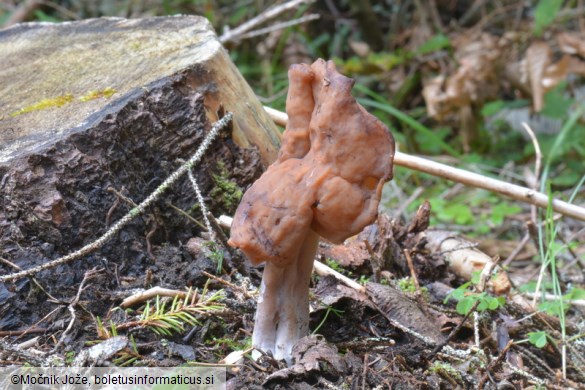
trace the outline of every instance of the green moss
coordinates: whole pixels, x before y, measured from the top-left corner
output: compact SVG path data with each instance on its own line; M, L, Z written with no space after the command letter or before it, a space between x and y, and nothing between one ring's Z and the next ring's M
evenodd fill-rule
M442 377L452 383L455 382L459 384L463 384L464 382L460 372L448 363L435 361L429 368L429 371L438 375Z
M228 171L222 162L217 162L217 174L212 174L212 178L216 186L211 190L210 194L216 202L217 202L226 210L235 210L243 195L242 191L236 183L230 180Z
M26 107L20 109L10 114L11 117L16 117L16 116L30 112L56 107L61 107L72 102L74 100L74 96L71 94L67 94L52 98L44 99L36 103Z
M85 95L79 98L80 101L84 102L97 99L102 97L107 99L117 92L115 89L108 87L103 90L99 91L91 91Z

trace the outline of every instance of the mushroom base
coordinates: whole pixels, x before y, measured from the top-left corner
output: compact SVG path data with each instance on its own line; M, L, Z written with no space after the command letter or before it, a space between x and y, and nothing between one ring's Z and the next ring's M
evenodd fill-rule
M280 267L271 263L267 262L265 266L256 315L256 320L252 338L253 346L266 353L271 352L276 360L285 359L288 365L292 365L292 347L299 339L309 334L309 286L315 255L318 247L319 235L310 229L303 242L298 260L285 267Z

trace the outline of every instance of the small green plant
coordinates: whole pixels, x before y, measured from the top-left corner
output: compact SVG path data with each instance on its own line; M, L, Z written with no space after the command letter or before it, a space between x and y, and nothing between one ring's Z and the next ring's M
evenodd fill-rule
M216 271L217 274L221 274L223 265L224 257L224 253L222 249L220 248L218 244L212 241L208 241L210 242L205 243L205 245L209 250L209 256L211 260L215 262L217 266Z
M456 308L457 312L462 315L467 315L472 308L478 303L476 310L480 312L488 310L495 310L505 305L505 298L501 296L497 297L491 296L485 292L477 293L479 292L474 292L474 287L479 281L480 272L474 272L472 278L472 280L463 284L456 289L449 293L444 302L446 304L452 298L458 301Z
M131 348L125 348L117 353L112 361L117 366L123 367L127 367L131 365L136 361L142 357L138 351L137 345L133 336L134 335L130 335Z
M322 320L317 327L313 330L312 334L316 334L318 331L323 325L327 319L330 313L334 313L337 317L341 318L341 317L344 312L344 311L337 309L336 309L331 306L327 305L327 309L325 314Z
M547 27L554 22L555 19L563 4L563 0L539 0L534 13L535 20L534 21L534 34L538 36L542 35L543 30Z
M452 385L459 384L463 384L464 382L460 372L451 365L444 362L436 361L429 367L428 371L436 374L449 381Z
M215 185L211 190L209 196L217 202L221 208L230 211L234 211L243 196L243 192L235 182L230 179L230 175L228 170L223 163L219 162L217 164L217 173L211 174Z
M416 291L416 286L413 281L414 280L410 277L405 277L398 280L398 286L403 292L410 293L415 293Z
M67 351L65 354L65 363L69 366L72 364L75 359L75 352L73 351Z
M110 325L109 330L103 323L100 317L98 315L96 318L96 331L98 336L101 340L105 340L114 337L118 335L118 331L116 325L113 321L110 321ZM96 342L97 343L100 341Z
M424 300L428 300L430 297L427 287L421 286L418 290L412 278L410 277L404 277L397 281L398 288L402 291L408 294L416 294L419 290Z
M218 301L223 295L223 290L218 291L206 298L203 298L207 292L206 286L200 295L189 290L184 299L180 299L177 295L173 300L169 308L166 302L162 301L158 295L155 299L154 304L148 301L139 320L134 323L133 326L142 326L150 329L161 336L172 336L173 333L182 333L185 329L185 325L196 326L199 322L194 315L209 313L224 308Z
M335 271L339 272L340 273L344 273L344 269L334 260L330 258L326 258L326 265L328 266Z
M237 340L232 337L224 337L220 338L212 337L212 339L208 342L214 346L222 345L227 349L233 351L241 350L246 350L252 347L252 341L251 337L246 337L240 340Z
M536 332L529 332L528 335L528 341L532 344L538 348L542 348L547 344L548 340L550 337L547 332L543 331L540 331Z

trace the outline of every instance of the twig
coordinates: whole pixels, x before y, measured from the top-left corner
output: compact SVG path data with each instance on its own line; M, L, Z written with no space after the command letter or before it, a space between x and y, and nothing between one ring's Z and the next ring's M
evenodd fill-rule
M240 40L253 38L254 37L285 29L296 25L315 20L320 18L320 14L311 14L292 20L285 22L276 23L268 27L252 31L244 34L239 37Z
M369 367L368 363L369 355L368 353L365 353L364 358L362 374L362 390L364 390L366 389L367 377L367 371Z
M26 0L20 5L18 7L6 21L2 27L4 28L25 21L42 3L38 0Z
M169 203L169 206L189 220L199 226L200 228L205 229L206 229L206 226L190 215L186 212L180 208L171 203Z
M497 358L492 362L490 364L486 369L486 371L480 380L478 385L477 388L479 389L483 389L483 387L488 378L489 372L493 370L499 365L501 364L508 351L513 344L513 340L510 340L507 344L502 350L499 354Z
M137 216L141 214L152 204L173 184L186 172L198 163L209 146L223 128L232 120L233 114L228 111L224 117L215 122L210 131L206 136L193 156L168 177L161 185L136 207L132 209L121 219L116 223L105 233L95 241L74 252L55 260L27 270L7 275L0 276L0 282L5 282L18 279L35 274L43 270L52 268L82 257L100 248L104 245L127 224Z
M316 260L315 259L314 266L314 271L320 276L327 276L331 275L345 284L350 287L360 292L365 293L365 287L351 279L334 270L326 265Z
M29 328L24 330L20 330L4 331L0 330L0 337L15 336L22 336L28 334L44 333L48 331L50 329L37 327L35 328Z
M404 247L403 252L407 260L408 267L410 271L413 282L416 288L417 293L420 294L420 286L417 275L415 270L413 261L411 256L411 252L409 249L405 248Z
M124 299L120 305L120 307L125 308L130 307L148 300L157 296L178 297L183 299L187 296L187 292L178 290L174 290L160 287L156 286L145 291L141 291L128 297Z
M215 234L216 238L220 241L226 250L231 254L233 254L233 248L229 246L228 242L228 238L225 234L215 218L211 212L208 212L207 215L210 225L211 228Z
M504 362L504 365L509 369L516 374L521 376L539 385L544 386L546 383L546 381L533 375L532 374L517 367L507 362Z
M463 326L472 313L474 313L477 307L480 303L480 300L477 300L468 312L463 319L451 332L445 340L437 345L430 353L429 360L432 360L437 353L447 346L447 345L459 331Z
M137 205L133 200L123 194L124 190L125 192L125 188L123 185L120 191L118 191L112 187L108 187L107 191L110 192L114 193L117 197L118 198L122 200L132 207L136 207Z
M532 204L545 209L548 207L548 196L540 192L482 175L446 165L427 159L410 155L400 152L396 152L394 159L394 164L457 182L470 186L480 188L503 195L528 204ZM566 216L585 221L585 208L562 201L558 199L552 199L552 206L553 210ZM277 125L285 126L288 119L287 114L276 110L265 107L266 111Z
M274 18L283 13L290 10L296 9L303 4L310 4L316 0L293 0L283 4L272 7L266 10L257 16L240 25L235 29L224 32L219 39L222 44L232 41L237 41L244 34L255 28L259 25L269 20Z
M0 351L5 351L11 354L13 354L25 360L26 362L38 367L44 366L47 362L45 358L29 351L24 350L18 346L7 342L0 339Z
M537 300L542 298L543 299L549 301L558 301L559 297L556 295L549 293L533 293L527 292L527 293L522 294L528 298L536 299ZM570 300L570 304L572 305L579 306L585 308L585 300L583 299L579 299L575 300ZM533 300L533 308L535 304Z
M54 347L52 351L56 352L59 348L65 341L72 329L77 317L76 314L75 307L79 302L82 293L86 288L85 284L101 272L101 270L96 270L95 268L85 272L84 276L78 288L77 294L71 301L68 307L68 309L71 314L71 318L67 327L63 332L59 340Z
M249 299L253 297L242 287L234 284L221 278L211 274L205 271L202 271L203 274L209 278L214 280L235 290L239 291L243 294L245 298Z
M530 239L530 234L526 233L520 242L512 252L506 259L502 264L505 267L509 265L518 255L524 248Z

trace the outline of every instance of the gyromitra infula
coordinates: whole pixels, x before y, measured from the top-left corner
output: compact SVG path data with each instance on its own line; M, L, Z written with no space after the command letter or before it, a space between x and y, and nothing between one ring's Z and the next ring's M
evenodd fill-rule
M303 64L292 65L289 71L289 87L286 108L289 117L278 158L244 195L235 215L231 230L230 245L241 249L254 264L266 262L264 270L252 340L255 347L291 364L291 350L294 343L309 332L309 282L320 236L334 243L340 243L359 232L376 218L383 184L392 178L392 165L394 154L394 140L387 127L358 104L350 92L355 81L340 74L331 61L318 60L311 65Z

